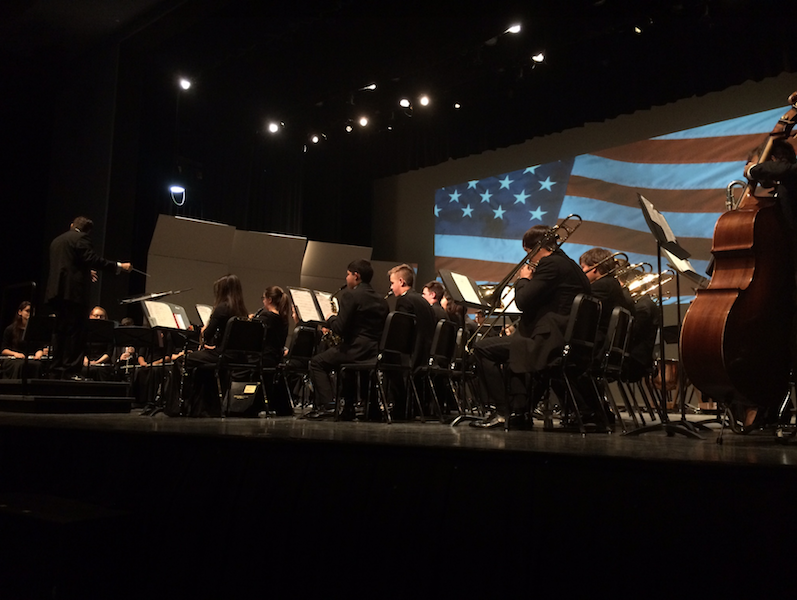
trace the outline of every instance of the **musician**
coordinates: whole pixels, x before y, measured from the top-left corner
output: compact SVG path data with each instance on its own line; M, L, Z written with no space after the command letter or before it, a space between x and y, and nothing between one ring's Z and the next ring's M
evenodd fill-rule
M14 322L4 329L2 341L2 356L23 360L26 356L24 352L23 338L31 313L31 302L23 301L19 306ZM13 361L5 360L3 364L3 377L15 379L20 378L22 369L23 361ZM46 350L38 350L33 357L35 361L41 359ZM36 376L39 372L39 364L32 369L30 376Z
M269 368L277 366L283 358L292 312L292 306L288 296L280 286L270 286L265 289L262 296L263 307L256 314L254 318L262 322L266 328L262 361L263 367ZM265 379L266 388L265 396L268 400L270 410L275 411L278 415L287 416L293 414L293 410L283 385L273 385L275 378Z
M626 302L633 301L633 310L634 322L627 349L628 355L623 362L623 372L625 379L631 382L637 382L653 370L655 344L660 325L660 310L654 300L647 293L642 295L634 301L628 291L627 285L643 274L638 270L629 270L619 277Z
M434 280L425 284L422 289L422 296L432 307L434 311L436 321L447 318L446 313L441 304L441 303L445 290L443 286L440 282Z
M186 354L184 361L187 377L186 385L183 390L183 399L189 416L220 416L221 410L214 374L214 370L220 356L220 347L228 320L233 317L247 318L248 314L244 303L241 282L237 275L229 274L216 280L213 287L214 297L213 309L207 325L202 328L202 336L205 346L200 350Z
M46 301L51 307L56 316L53 349L53 363L51 371L55 377L67 378L78 375L82 367L85 350L86 334L85 317L89 309L90 285L96 278L96 270L111 272L132 271L132 265L128 262L115 262L104 258L95 253L89 234L93 228L93 221L81 215L73 220L69 230L55 238L50 245L50 268L46 292Z
M616 306L621 306L633 314L634 306L623 293L622 286L611 273L616 269L617 265L609 250L602 248L592 248L581 255L579 262L590 283L591 295L601 301L602 308L596 343L598 349L602 348L605 341L611 315Z
M387 301L374 290L370 284L373 276L373 269L369 261L359 258L347 265L346 288L340 295L338 314L330 318L328 323L332 332L341 338L341 343L315 355L310 361L309 368L315 394L315 410L308 413L307 418L321 418L334 409L335 394L331 374L342 364L373 359L377 354L381 337L388 311ZM341 416L345 419L354 419L354 403L347 402Z
M489 337L475 343L474 354L482 391L495 406L495 412L483 420L474 422L472 426L484 428L503 427L513 412L524 413L527 405L525 373L542 371L562 352L564 345L564 334L573 302L578 293L590 293L590 284L582 269L557 246L555 239L545 240L545 235L550 228L538 224L524 234L522 244L527 254L541 242L541 247L535 255L529 258L536 268L527 264L521 267L515 287L515 303L522 313L516 333L508 337ZM507 370L510 388L507 392L502 368ZM530 420L522 424L530 426Z

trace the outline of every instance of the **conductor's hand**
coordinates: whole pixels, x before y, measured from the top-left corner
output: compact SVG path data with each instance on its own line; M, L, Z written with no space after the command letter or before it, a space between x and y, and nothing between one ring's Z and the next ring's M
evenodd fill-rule
M533 274L533 270L531 266L525 263L521 268L518 273L518 277L521 278L530 279Z
M121 263L120 267L123 271L130 272L132 269L132 264L129 262L123 262L125 263Z
M96 283L98 280L98 273L97 271L92 269L90 272L91 275L91 279L92 283Z

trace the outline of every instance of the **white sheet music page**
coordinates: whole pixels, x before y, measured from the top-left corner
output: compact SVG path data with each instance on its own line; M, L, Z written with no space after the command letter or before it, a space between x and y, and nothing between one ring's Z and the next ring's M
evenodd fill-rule
M151 327L180 328L170 307L165 303L154 301L144 301L145 306L146 305Z
M319 312L314 299L314 296L311 290L295 288L289 288L294 305L296 310L297 316L301 322L321 321L325 320Z
M479 305L483 304L482 300L472 285L471 281L467 276L452 272L451 275L463 297L466 303Z
M316 290L315 294L318 304L322 311L324 319L328 321L330 317L335 314L332 301L332 293L324 292Z

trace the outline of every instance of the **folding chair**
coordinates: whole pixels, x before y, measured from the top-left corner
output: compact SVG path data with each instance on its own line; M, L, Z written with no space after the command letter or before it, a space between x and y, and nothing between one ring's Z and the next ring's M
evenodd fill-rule
M621 378L623 364L628 355L627 348L633 324L633 318L629 310L617 305L612 312L607 331L606 341L599 363L593 373L599 388L608 401L612 410L624 433L626 428L613 395L610 388L610 383L616 382L627 410L631 411L630 402L622 383Z
M317 328L308 326L300 325L294 329L287 355L277 368L276 377L282 377L292 408L296 407L293 390L291 388L291 374L300 375L300 406L307 406L309 402L309 362L315 353L317 342Z
M348 372L366 372L370 374L365 409L367 416L371 397L371 390L376 386L379 404L383 417L387 423L392 423L385 379L386 373L395 373L402 377L405 393L409 391L407 380L411 378L412 370L411 362L415 341L415 316L407 313L399 312L391 312L387 318L376 359L367 361L344 364L338 370L335 418L339 419L344 403L341 393L343 379Z
M231 317L226 326L220 348L220 355L215 367L215 376L218 390L222 416L228 416L231 409L232 400L230 392L235 371L256 373L262 390L263 385L262 372L262 350L264 341L265 329L262 322L250 320L238 317ZM222 386L222 374L225 374L225 382Z
M423 377L426 384L423 389L427 387L431 391L432 403L438 418L442 420L442 410L434 379L445 378L450 386L451 370L451 365L454 361L457 348L457 336L458 326L453 322L442 318L436 325L431 345L430 354L427 364L416 368L411 379L414 394L420 406L420 396L415 385L415 376Z

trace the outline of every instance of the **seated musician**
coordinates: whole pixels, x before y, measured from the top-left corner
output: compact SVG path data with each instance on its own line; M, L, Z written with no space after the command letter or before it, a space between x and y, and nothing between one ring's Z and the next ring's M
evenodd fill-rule
M204 345L202 349L188 354L184 357L184 367L187 372L186 384L182 395L185 408L188 416L220 416L221 410L214 370L220 356L220 347L228 320L232 317L249 317L245 306L240 278L233 274L220 277L213 285L214 297L213 309L208 324L201 329Z
M280 286L270 286L265 289L262 295L263 308L257 312L253 318L262 322L266 329L264 347L262 355L262 366L268 368L275 367L280 363L285 352L285 347L291 320L292 306L288 296ZM270 410L284 416L293 415L293 410L285 389L283 385L274 385L274 379L265 379L266 388L265 392Z
M647 294L643 294L634 300L628 291L628 284L642 275L643 271L631 270L621 275L619 279L625 296L633 302L634 306L633 314L634 318L633 326L627 349L628 355L623 364L623 376L627 381L636 382L652 372L654 363L654 354L656 339L660 326L660 310L654 300Z
M373 276L373 269L369 261L361 258L350 263L347 268L346 287L339 297L340 308L337 315L331 317L328 323L332 332L341 338L341 343L315 355L310 362L309 368L315 394L315 410L308 413L307 418L321 418L334 409L335 395L331 374L342 364L373 359L377 354L382 333L388 313L388 305L386 300L374 290L370 284ZM354 419L354 402L347 402L341 416L345 419ZM353 395L344 393L345 400L353 400Z
M4 330L2 342L2 356L17 359L25 359L23 341L24 333L31 315L31 302L23 301L19 306L13 323ZM5 378L17 379L21 377L24 362L20 360L5 360L3 364L2 373ZM29 367L30 372L25 376L32 377L39 374L40 365ZM46 348L38 351L31 357L36 361L46 354Z
M435 316L435 321L439 321L441 319L446 319L447 315L445 310L441 304L445 290L443 286L440 282L434 280L427 283L423 286L422 293L423 298L432 306Z
M538 266L534 268L527 264L521 267L515 287L515 301L522 314L515 333L507 337L488 337L477 342L474 347L474 355L481 389L488 402L495 406L495 411L484 419L473 423L475 427L488 428L503 427L512 414L517 413L518 426L531 426L531 419L525 415L528 404L525 373L543 371L561 352L564 346L564 334L573 302L577 294L590 292L589 282L581 268L558 247L555 240L544 240L549 227L539 225L531 228L523 236L523 248L528 253L541 244L540 250L528 259ZM509 382L509 392L504 377L504 368Z
M581 255L579 262L590 283L591 295L601 301L602 308L596 344L598 349L602 348L605 341L611 315L615 307L619 305L633 313L633 305L624 294L622 286L611 273L616 270L617 264L609 250L602 248L592 248Z

